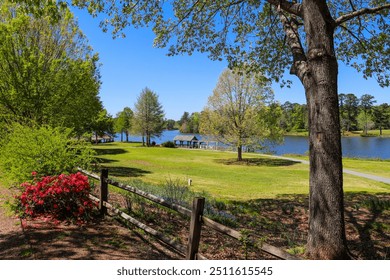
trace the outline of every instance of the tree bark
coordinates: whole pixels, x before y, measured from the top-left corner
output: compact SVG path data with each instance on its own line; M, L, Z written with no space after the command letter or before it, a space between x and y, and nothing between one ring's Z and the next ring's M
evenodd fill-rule
M237 159L238 161L242 161L243 157L242 159L242 145L241 145L237 147L237 153L238 151Z
M308 72L302 80L305 90L309 114L309 143L310 159L309 222L309 231L306 252L311 259L344 259L349 258L346 242L344 218L342 159L337 80L338 66L333 43L334 22L329 12L326 1L305 0L303 4L304 26L306 34Z

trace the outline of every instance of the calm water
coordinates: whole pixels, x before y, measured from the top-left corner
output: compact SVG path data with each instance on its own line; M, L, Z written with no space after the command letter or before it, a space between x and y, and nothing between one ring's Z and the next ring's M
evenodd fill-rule
M368 137L346 137L342 139L343 156L348 157L371 158L390 159L390 138ZM309 148L308 143L308 139L305 137L286 136L283 144L275 146L270 149L278 155L289 154L303 154L307 153ZM160 138L155 138L152 140L159 144L168 141L172 141L176 135L181 134L176 130L171 131L165 131ZM138 136L131 136L128 141L137 141L141 142L142 138ZM118 134L114 141L120 141L120 137ZM124 135L123 140L126 139Z

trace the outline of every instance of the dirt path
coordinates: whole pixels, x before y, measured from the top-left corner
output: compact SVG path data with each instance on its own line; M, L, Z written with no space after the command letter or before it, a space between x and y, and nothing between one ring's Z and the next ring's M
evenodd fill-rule
M41 259L45 260L62 259L66 260L75 259L93 259L116 260L120 259L124 260L131 259L145 260L160 259L174 259L179 257L153 240L146 239L135 231L128 230L113 219L109 218L103 219L96 219L95 221L83 226L79 226L62 224L57 225L43 221L21 221L17 218L10 215L4 204L12 195L11 191L1 186L0 189L0 259Z

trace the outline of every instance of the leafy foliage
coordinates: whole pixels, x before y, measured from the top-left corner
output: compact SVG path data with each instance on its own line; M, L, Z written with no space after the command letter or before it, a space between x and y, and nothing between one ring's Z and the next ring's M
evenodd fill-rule
M171 148L175 148L175 144L171 141L168 141L161 144L162 147Z
M224 143L233 145L238 148L238 160L242 160L241 152L242 146L252 146L260 148L265 141L278 141L281 137L281 131L278 125L278 117L275 110L271 111L266 105L272 104L273 93L266 81L261 75L247 74L239 74L229 70L225 70L221 75L211 97L209 97L208 103L202 115L200 125L200 131L202 134L209 135Z
M0 6L0 100L1 115L14 118L19 122L25 123L33 120L38 124L43 124L73 128L75 133L81 135L88 129L88 125L96 114L102 107L98 94L100 83L100 77L98 65L98 55L93 53L85 37L80 30L70 11L65 7L61 6L56 7L58 17L54 20L52 16L51 8L42 8L40 13L32 13L29 5L19 4L14 4L14 1L1 1Z
M307 50L304 26L301 21L302 11L302 1L278 1L274 0L260 1L174 1L170 3L166 1L133 1L117 2L76 0L72 2L80 7L87 7L91 14L106 13L109 17L102 21L103 30L107 31L112 27L112 34L125 36L124 29L129 26L140 27L151 25L156 35L155 45L159 47L168 47L170 55L185 53L191 54L196 51L208 53L211 59L219 59L226 58L230 66L241 65L248 69L256 71L260 70L272 80L279 81L284 74L286 69L291 66L293 59L285 39L285 33L279 15L279 7L283 11L283 15L287 17L289 22L297 24L297 34L303 49ZM390 7L387 0L363 1L344 1L326 1L331 16L334 20L335 38L335 48L338 59L360 71L365 78L375 77L381 86L388 86L390 82L389 72L390 66L389 60L381 59L381 56L389 56L390 25L388 20ZM291 83L288 81L282 81L282 84ZM166 13L170 9L173 13Z
M164 129L165 120L164 122L164 112L162 106L158 100L158 95L154 92L148 88L144 88L140 94L135 105L134 116L134 130L139 133L143 136L146 136L146 143L149 147L151 144L151 137L155 136L159 137Z
M94 152L90 147L90 143L72 138L73 135L71 129L61 128L53 128L49 126L33 127L25 125L15 124L7 128L9 132L5 135L0 144L0 165L5 177L9 178L13 182L20 183L29 179L33 170L39 176L43 176L54 175L62 173L72 173L77 167L88 168L94 160Z
M178 122L178 123L180 126L179 131L182 133L199 133L200 117L201 114L197 112L192 113L191 116L188 112L184 112L181 118Z
M114 124L114 128L115 132L120 133L125 133L126 135L126 140L128 143L128 137L132 126L133 112L129 107L125 107L122 111L117 114Z

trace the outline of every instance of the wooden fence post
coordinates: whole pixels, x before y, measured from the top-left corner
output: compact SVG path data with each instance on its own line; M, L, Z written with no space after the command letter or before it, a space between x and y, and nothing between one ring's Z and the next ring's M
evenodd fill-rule
M100 179L100 189L99 206L100 214L104 216L105 215L107 214L107 208L108 207L104 206L103 202L107 202L108 198L108 184L106 181L107 178L108 180L108 169L103 169L101 170Z
M205 198L196 197L193 201L192 211L191 215L190 228L188 244L186 260L194 260L198 251L201 234L201 229L202 223L201 218L203 214L204 206L205 202Z

